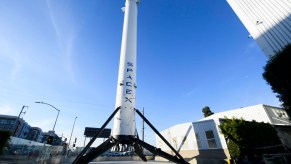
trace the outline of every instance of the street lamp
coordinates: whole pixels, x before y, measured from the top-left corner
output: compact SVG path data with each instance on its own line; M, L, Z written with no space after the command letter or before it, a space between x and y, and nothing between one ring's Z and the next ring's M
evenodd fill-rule
M39 103L48 105L52 107L58 111L58 113L53 127L53 133L55 128L55 127L59 114L60 110L53 106L53 105L43 102L36 102L34 103Z
M70 147L70 144L72 135L74 128L77 117L76 116L74 122L73 126L70 137L68 147Z

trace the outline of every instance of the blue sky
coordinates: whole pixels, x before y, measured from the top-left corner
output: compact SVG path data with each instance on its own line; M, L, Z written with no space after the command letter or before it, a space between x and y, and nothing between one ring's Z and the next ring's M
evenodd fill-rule
M78 116L72 138L78 137L77 145L82 146L84 141L83 131L85 127L100 127L114 110L118 68L123 24L123 14L121 9L124 5L125 0L88 0L84 1L76 0L42 0L2 0L0 4L0 114L18 115L23 105L29 106L23 118L31 125L40 127L45 131L52 130L57 113L52 107L34 102L42 101L50 104L61 110L55 130L57 134L62 135L69 139L75 117ZM203 118L202 107L209 106L214 113L242 107L260 104L279 106L278 100L262 77L263 67L268 60L252 38L248 38L248 32L225 0L155 0L149 1L143 0L139 6L138 23L137 72L137 109L145 108L145 115L159 131L176 124L194 121ZM146 141L154 143L154 133L146 126ZM141 120L137 117L137 129L141 130ZM107 127L111 128L112 123Z

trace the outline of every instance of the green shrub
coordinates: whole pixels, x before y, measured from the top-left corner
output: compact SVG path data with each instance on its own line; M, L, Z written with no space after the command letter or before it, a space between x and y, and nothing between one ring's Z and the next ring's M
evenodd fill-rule
M1 131L0 129L0 156L3 152L4 147L7 145L7 144L9 140L11 135L10 131Z

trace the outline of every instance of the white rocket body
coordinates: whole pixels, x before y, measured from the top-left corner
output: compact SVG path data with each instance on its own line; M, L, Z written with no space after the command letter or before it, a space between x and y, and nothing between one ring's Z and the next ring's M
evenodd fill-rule
M120 60L118 78L116 98L116 108L120 106L122 107L116 114L114 118L114 123L112 131L112 135L115 139L132 138L135 136L136 130L135 114L136 92L136 56L137 34L137 5L139 0L126 0L125 5L123 9L124 13L124 21L123 28L121 49L120 56Z

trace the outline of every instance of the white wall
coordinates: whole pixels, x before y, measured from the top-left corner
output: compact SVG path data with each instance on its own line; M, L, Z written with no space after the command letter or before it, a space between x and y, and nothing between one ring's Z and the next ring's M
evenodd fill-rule
M218 121L210 120L204 120L206 121L193 122L193 128L196 134L197 133L198 133L200 141L201 141L201 148L199 149L210 149L207 140L205 131L211 131L209 130L213 131L213 132L215 139L217 148L215 149L225 149L227 148L224 137L220 132L219 128L218 127L219 122Z
M202 119L199 121L205 120L222 118L226 117L228 118L232 118L234 117L238 119L242 118L247 121L251 121L254 120L258 122L272 123L264 107L264 105L260 104L261 105L257 105L231 110L225 112L217 113L208 117Z
M177 150L204 150L211 149L208 142L205 131L213 131L215 142L217 147L212 149L227 149L226 141L218 126L220 123L220 119L225 117L230 118L234 117L239 119L242 118L247 121L253 121L269 123L273 124L282 125L283 121L286 121L285 125L291 124L287 122L289 118L284 110L280 108L260 104L258 105L231 110L225 112L217 113L208 117L202 119L196 122L190 123L178 124L160 132L169 143ZM156 145L160 148L165 151L170 151L170 148L156 135ZM200 148L198 147L197 140L199 140L200 144ZM199 134L198 135L199 139L197 139L195 133Z
M195 136L193 130L192 123L187 123L183 124L179 124L172 127L161 132L161 133L166 140L177 150L181 149L190 150L194 148L195 142ZM170 149L156 134L156 144L158 148L159 146L162 150L166 151L170 150Z
M263 51L269 58L277 53L275 52L281 51L286 45L291 43L291 4L290 0L227 0L229 4L239 18L252 36Z
M264 107L268 116L269 117L272 124L277 125L291 125L290 119L287 113L284 109L276 107L275 107L264 105Z
M220 123L213 120L206 120L204 121L189 123L179 124L169 128L161 132L160 132L169 143L177 150L201 150L210 149L208 143L205 131L212 131L214 136L215 142L217 147L213 149L227 149L226 143L224 137L220 132L218 126L216 126ZM157 147L158 147L165 151L170 151L170 149L157 135L156 137L156 142ZM197 143L197 139L200 143L200 149ZM198 140L196 137L195 133L199 134L198 135Z

